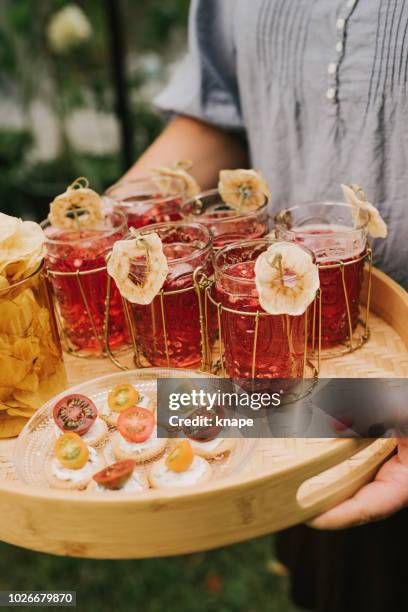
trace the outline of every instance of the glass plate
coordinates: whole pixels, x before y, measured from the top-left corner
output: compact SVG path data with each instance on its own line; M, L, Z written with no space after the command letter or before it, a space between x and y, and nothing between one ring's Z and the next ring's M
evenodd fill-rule
M31 418L21 433L16 443L13 459L15 469L18 476L25 483L49 488L44 467L52 456L55 439L54 424L52 417L52 409L58 399L70 393L80 393L89 397L99 409L107 402L107 396L110 390L116 385L124 383L132 384L143 394L156 393L156 378L205 378L211 376L200 372L189 370L177 370L153 368L144 368L138 370L134 370L107 375L77 385L66 390L49 401ZM222 478L239 473L246 465L257 443L256 439L236 438L236 444L234 449L228 457L212 461L213 473L213 480ZM108 444L101 449L108 464L114 462ZM150 466L145 464L141 469L148 470Z

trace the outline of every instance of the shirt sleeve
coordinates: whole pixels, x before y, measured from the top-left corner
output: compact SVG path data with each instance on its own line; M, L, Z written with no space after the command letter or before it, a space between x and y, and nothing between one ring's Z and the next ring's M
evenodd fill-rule
M192 0L189 21L189 50L183 61L178 65L169 84L155 99L155 106L166 115L182 114L191 116L228 130L243 130L236 70L234 38L233 33L234 23L232 5L233 0Z

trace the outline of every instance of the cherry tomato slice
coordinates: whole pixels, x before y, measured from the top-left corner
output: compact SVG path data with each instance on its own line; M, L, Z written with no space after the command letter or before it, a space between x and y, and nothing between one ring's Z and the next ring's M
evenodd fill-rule
M134 471L136 464L133 460L123 460L109 466L99 472L93 476L94 481L98 484L110 490L119 490L124 486Z
M69 469L80 469L85 466L89 458L89 451L87 446L78 434L74 433L67 433L60 436L55 443L55 452L58 459L63 466Z
M64 397L57 402L53 410L53 417L56 424L64 433L73 432L79 435L83 435L87 433L96 420L98 412L94 403L86 396L79 394L72 394Z
M130 384L121 384L114 387L110 392L108 396L108 404L111 410L115 412L122 412L127 409L136 405L140 397L140 393Z
M206 442L216 439L222 430L222 426L217 424L217 417L222 418L225 416L223 407L217 406L209 410L207 408L201 407L189 414L189 418L193 419L195 417L204 417L206 420L201 421L207 423L204 425L183 425L182 430L185 436L193 440L200 442Z
M127 440L131 442L143 442L149 438L152 433L155 423L154 416L149 410L139 407L132 407L121 413L118 418L117 427L122 436Z
M179 443L167 457L165 462L167 467L171 470L175 472L181 472L185 471L192 465L194 458L194 453L191 445L188 440L184 440Z

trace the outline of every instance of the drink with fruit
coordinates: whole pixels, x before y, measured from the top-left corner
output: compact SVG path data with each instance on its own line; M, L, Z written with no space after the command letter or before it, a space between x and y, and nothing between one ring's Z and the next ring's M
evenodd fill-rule
M114 203L114 208L122 211L127 215L129 227L140 228L148 225L166 222L181 220L181 207L184 201L185 193L185 182L174 177L171 177L170 194L163 193L160 189L158 184L151 178L147 177L133 180L123 180L114 185L108 190L106 194Z
M218 190L214 189L202 193L187 201L182 208L182 215L187 220L194 220L206 225L211 232L213 237L213 246L216 250L226 245L244 239L256 239L265 236L268 232L268 224L267 201L259 209L252 211L241 212L231 207L222 200Z
M63 229L55 227L47 220L43 222L42 226L46 235L46 266L53 290L62 336L66 343L65 349L80 355L101 355L104 351L105 308L108 278L106 268L106 258L114 243L124 237L127 232L126 216L119 211L105 213L101 222L94 226L81 228L81 211L76 211L77 229ZM121 296L113 282L109 318L109 343L112 350L121 348L129 342L129 335Z
M273 244L279 244L271 240L256 240L231 244L218 251L215 258L215 300L222 305L221 314L221 332L224 349L225 365L226 374L233 378L303 378L305 349L306 318L304 314L296 316L289 314L270 314L262 308L256 282L256 260ZM296 275L293 270L283 266L281 273L281 282L288 289L296 283Z
M189 367L198 365L201 360L201 337L199 300L194 283L193 274L198 267L209 277L212 273L212 247L210 233L206 227L197 223L180 223L156 224L141 231L140 236L153 232L157 233L163 243L163 252L168 262L168 273L160 293L148 304L131 304L138 345L143 355L152 366L165 367ZM133 261L131 275L135 282L142 282L146 275L146 261ZM204 305L204 295L201 291L201 300Z
M327 348L346 343L357 326L359 317L360 296L363 282L363 272L367 249L367 232L368 214L361 210L356 224L353 206L345 203L324 202L296 206L284 211L277 216L276 232L278 237L304 245L314 253L319 268L321 299L321 347ZM319 332L319 312L314 313L315 325L314 336L316 345Z

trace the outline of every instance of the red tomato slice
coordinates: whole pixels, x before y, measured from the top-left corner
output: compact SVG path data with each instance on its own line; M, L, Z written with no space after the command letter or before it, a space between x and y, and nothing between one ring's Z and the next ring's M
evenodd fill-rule
M79 435L83 435L88 432L95 421L98 413L95 404L86 396L79 394L72 394L64 397L57 402L53 410L53 417L56 424L64 433L73 432Z
M94 475L93 478L96 483L110 490L119 490L124 486L134 471L136 464L133 460L123 460L109 466Z
M139 407L133 407L121 412L117 422L117 427L121 435L127 440L131 442L143 442L149 438L152 433L155 423L154 416L149 410Z
M206 421L207 425L189 426L183 425L182 430L185 436L198 442L206 442L214 440L219 435L222 430L222 426L217 425L217 417L222 418L225 416L223 407L217 406L208 411L207 408L198 408L188 416L192 418L199 416L206 417Z

